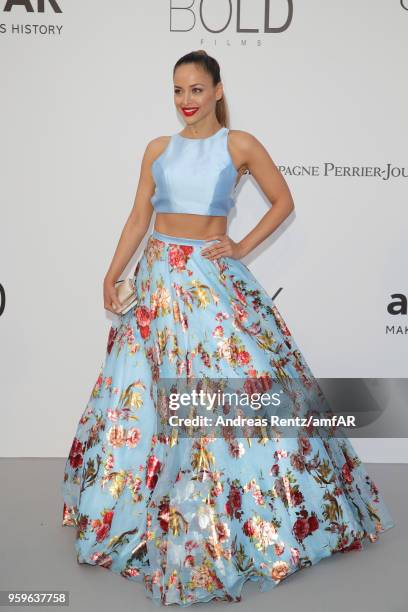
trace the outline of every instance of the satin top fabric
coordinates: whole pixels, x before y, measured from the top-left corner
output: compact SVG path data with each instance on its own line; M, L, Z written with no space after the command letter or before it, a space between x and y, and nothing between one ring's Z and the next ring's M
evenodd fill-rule
M156 212L183 213L216 216L226 216L235 204L236 179L238 174L232 161L228 148L228 128L223 127L210 137L198 139L187 138L177 134L172 135L166 149L152 162L152 172L156 187L151 202Z

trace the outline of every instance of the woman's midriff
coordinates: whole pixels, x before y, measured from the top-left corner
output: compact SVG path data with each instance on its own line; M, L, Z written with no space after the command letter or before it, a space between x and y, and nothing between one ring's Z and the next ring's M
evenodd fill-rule
M165 234L177 236L183 236L187 238L202 239L206 239L211 237L216 234L222 234L226 233L227 227L227 216L215 216L179 213L157 213L154 226L154 229Z

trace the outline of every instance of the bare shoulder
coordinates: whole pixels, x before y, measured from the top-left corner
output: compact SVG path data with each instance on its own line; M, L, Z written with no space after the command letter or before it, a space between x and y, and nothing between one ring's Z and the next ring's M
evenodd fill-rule
M146 147L145 154L145 158L152 161L161 155L166 148L170 141L171 136L159 136L149 141Z
M251 174L250 166L256 152L261 148L263 148L261 144L255 136L248 132L243 130L231 130L229 132L229 144L235 164L238 169L239 174Z
M231 129L229 130L230 138L231 145L243 152L246 152L255 146L260 144L256 137L247 131Z

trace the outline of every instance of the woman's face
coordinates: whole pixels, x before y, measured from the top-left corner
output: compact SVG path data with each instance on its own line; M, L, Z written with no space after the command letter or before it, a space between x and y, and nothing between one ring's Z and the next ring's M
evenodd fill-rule
M215 114L215 108L217 100L221 98L223 93L221 82L214 87L211 75L197 65L192 63L182 65L177 68L174 75L174 98L175 106L187 123L189 125L193 125L200 121L211 114Z

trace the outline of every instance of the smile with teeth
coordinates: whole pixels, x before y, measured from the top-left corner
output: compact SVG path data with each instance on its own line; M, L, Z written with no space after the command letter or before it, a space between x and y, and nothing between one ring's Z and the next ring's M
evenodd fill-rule
M182 108L184 114L188 116L190 116L194 114L198 111L198 107L186 107Z

